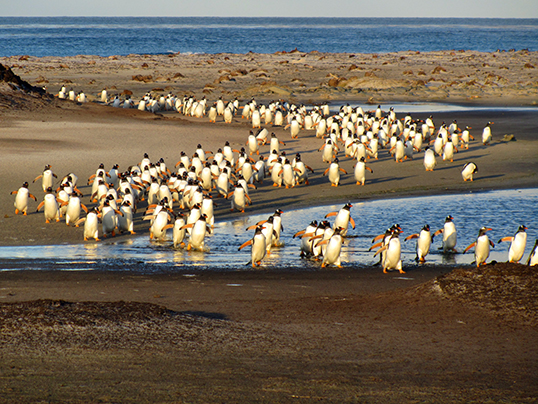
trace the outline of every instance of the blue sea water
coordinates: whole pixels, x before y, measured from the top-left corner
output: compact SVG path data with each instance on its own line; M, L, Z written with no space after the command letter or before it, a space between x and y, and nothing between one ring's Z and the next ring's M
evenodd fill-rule
M0 56L29 55L40 57L47 56L71 56L82 54L105 56L135 54L196 53L273 53L279 51L289 51L297 48L301 51L364 53L385 53L411 50L423 52L458 49L492 52L497 50L524 49L538 52L538 19L417 18L263 18L165 17L0 17Z

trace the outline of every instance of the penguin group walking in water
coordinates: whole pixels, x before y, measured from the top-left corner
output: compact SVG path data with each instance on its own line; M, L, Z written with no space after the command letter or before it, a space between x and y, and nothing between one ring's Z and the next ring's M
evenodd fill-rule
M243 109L243 115L251 121L252 127L247 139L234 150L228 143L215 153L204 150L200 144L191 156L183 152L172 173L162 159L152 162L147 154L141 162L121 171L116 163L107 173L102 164L89 179L91 203L96 205L88 208L82 201L72 178L62 183L62 189L54 193L54 174L49 164L33 182L40 180L46 194L37 209L43 208L46 223L57 221L63 216L68 225L84 225L83 240L95 240L120 233L133 233L138 220L137 208L147 203L148 209L142 216L150 223L147 227L151 240L168 241L167 230L172 230L173 247L206 251L206 237L214 230L213 199L228 198L231 211L243 213L255 200L251 194L269 175L275 186L289 189L310 184L314 175L318 185L323 183L323 176L327 176L332 186L339 186L349 173L342 165L352 162L354 183L363 186L368 183L365 172L375 173L366 162L374 164L384 150L397 162L411 161L416 153L424 153L424 166L428 172L434 170L437 164L435 154L442 156L447 165L455 159L455 153L465 151L473 138L467 126L462 132L456 122L436 128L432 120L415 120L409 115L399 121L392 109L385 117L379 105L375 111L365 112L361 108L341 107L338 113L330 115L327 105L317 106L308 110L305 105L295 106L279 99L266 106L252 99ZM323 266L342 265L340 253L350 227L355 229L355 223L350 214L350 203L338 212L331 212L324 219L336 216L333 226L326 220L315 222L301 236L301 249L305 255L319 258ZM212 123L228 114L235 118L240 108L238 100L226 103L221 98L207 111L207 100L193 97L177 97L171 94L160 97L147 93L137 107L152 112L168 111L199 118L209 117ZM290 128L291 141L308 136L309 130L314 141L323 143L319 149L320 159L329 166L321 175L306 165L300 153L293 158L280 149L285 144L263 124ZM405 240L416 239L416 261L425 263L435 235L443 234L443 253L455 253L457 232L452 217L448 216L442 229L432 235L428 224L418 233L408 236ZM252 264L258 266L269 253L271 247L279 246L278 237L282 228L280 218L274 215L265 223L257 225L252 240ZM395 270L402 271L400 235L403 229L395 227L390 231L376 255L380 255L384 271ZM512 237L500 241L510 241L509 262L518 262L522 260L526 238L525 228ZM37 200L26 184L15 192L15 214L27 214L29 199ZM104 90L101 94L101 101L115 107L136 107L131 97L121 100L119 95L110 95ZM474 245L478 262L485 263L489 252L479 235ZM461 174L464 181L471 181L478 170L475 163L469 162L464 167ZM483 145L491 144L491 121L483 131ZM261 243L259 233L265 237L265 253L258 252ZM71 96L63 89L66 99ZM314 158L310 152L305 159Z

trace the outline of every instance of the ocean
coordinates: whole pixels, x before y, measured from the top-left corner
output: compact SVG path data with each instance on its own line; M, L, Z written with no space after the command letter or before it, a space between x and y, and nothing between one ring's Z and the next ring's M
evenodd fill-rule
M272 53L296 49L306 52L386 53L411 50L423 52L461 49L488 52L499 50L523 50L538 51L538 19L414 18L261 18L170 17L0 17L0 56L29 55L38 57L51 56L71 56L82 54L103 56L137 54L196 53Z

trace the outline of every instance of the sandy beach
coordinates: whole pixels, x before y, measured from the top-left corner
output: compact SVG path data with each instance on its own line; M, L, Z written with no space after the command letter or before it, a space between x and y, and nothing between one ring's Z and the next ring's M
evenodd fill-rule
M536 296L538 276L522 264L497 264L477 269L427 266L407 272L409 280L398 279L398 273L383 274L381 268L289 272L285 268L227 273L195 271L184 274L145 275L142 262L138 272L0 271L0 357L0 402L397 402L408 401L447 402L533 402L537 397ZM362 55L283 52L272 55L186 55L43 58L20 56L0 59L1 63L33 86L43 86L54 96L62 86L86 93L89 102L79 103L23 92L0 82L0 209L0 246L82 243L82 228L69 227L63 222L46 224L42 212L34 213L44 194L36 178L48 163L59 177L76 172L84 202L90 207L88 179L102 162L107 170L117 163L122 170L140 162L145 152L174 168L182 150L191 155L199 144L214 152L227 141L235 148L244 147L252 124L238 115L230 125L167 111L157 113L112 107L96 102L102 89L138 100L146 93L207 96L209 106L220 97L227 101L237 97L242 105L252 98L263 104L277 98L308 105L327 102L388 108L398 102L453 103L492 107L488 109L415 113L413 119L433 118L436 126L456 120L460 128L470 125L475 141L455 154L454 163L440 159L434 172L425 172L422 152L399 164L384 150L368 164L374 171L360 187L351 175L344 175L340 186L331 188L314 131L301 130L298 139L291 139L289 128L267 125L286 145L280 148L291 156L300 151L303 161L314 169L309 185L275 188L269 179L251 192L252 204L245 213L229 212L229 202L220 203L214 214L221 221L252 213L368 199L538 187L538 112L534 109L497 110L493 107L533 107L538 100L538 55L534 52L447 52ZM38 201L30 201L29 216L15 215L11 193L27 180ZM463 182L460 169L470 160L480 168L473 182ZM493 140L487 147L480 143L482 128L492 121ZM148 234L148 224L137 219L135 229L138 234ZM354 161L341 155L341 166L351 174Z

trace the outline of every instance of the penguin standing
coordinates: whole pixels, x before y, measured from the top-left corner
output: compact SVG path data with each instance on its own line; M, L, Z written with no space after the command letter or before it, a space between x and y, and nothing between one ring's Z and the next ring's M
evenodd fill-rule
M248 264L252 264L252 267L260 266L262 260L266 255L266 238L262 231L262 227L257 225L254 235L252 239L247 241L241 245L238 249L239 251L245 247L251 245L251 260Z
M424 166L426 171L433 171L436 165L436 160L434 151L428 147L425 148L424 159Z
M476 266L478 267L486 262L490 252L490 246L494 248L494 243L490 240L487 235L487 231L491 231L491 228L481 227L476 241L470 244L463 252L464 254L470 249L474 247L475 249L475 258Z
M445 221L443 229L440 229L434 233L434 237L442 233L443 235L443 243L442 250L443 248L443 253L456 252L455 248L457 240L457 233L455 225L453 221L455 219L449 214L445 219Z
M425 258L428 254L431 246L432 236L430 232L430 228L428 224L427 224L422 228L420 233L413 234L405 238L405 242L406 241L417 238L416 252L416 256L415 260L418 262L423 263L425 262Z
M29 192L28 186L29 186L28 182L24 182L21 187L17 190L11 192L11 195L16 194L14 205L15 207L15 215L21 213L26 216L27 215L28 203L29 198L34 199L37 203L37 198Z
M521 224L514 236L501 238L498 242L498 244L504 241L510 241L511 243L509 250L508 257L508 261L511 263L518 263L523 256L525 250L527 238L527 232L526 234L527 227Z

